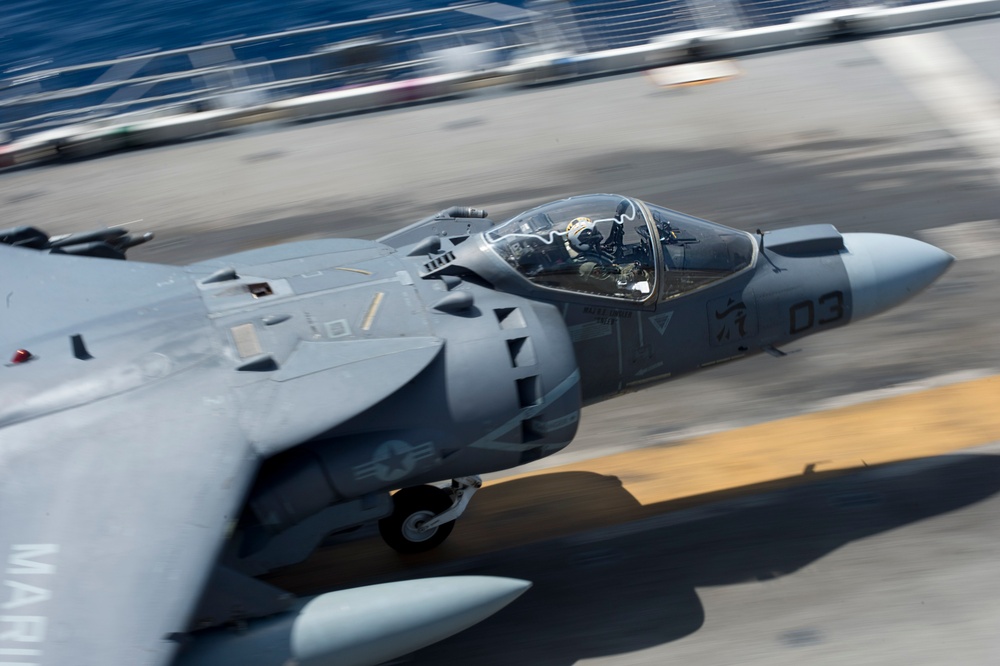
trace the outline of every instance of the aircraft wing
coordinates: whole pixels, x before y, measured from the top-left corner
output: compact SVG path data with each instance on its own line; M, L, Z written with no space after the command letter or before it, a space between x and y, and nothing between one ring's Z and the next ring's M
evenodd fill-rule
M258 463L237 423L222 382L197 366L124 393L0 428L0 639L0 664L31 666L164 666L170 663L177 645L166 637L186 629L230 524L235 518Z
M201 295L184 268L43 253L4 245L0 232L0 280L6 295L0 327L0 353L7 357L24 344L32 360L0 366L0 666L164 666L172 662L177 645L165 637L187 629L230 526L236 522L261 457L299 443L349 417L401 386L439 353L442 342L428 335L386 340L297 344L274 373L236 372L230 337L212 328ZM334 250L354 258L378 256L386 250L367 241L284 248L249 255L267 275L306 270L301 266Z
M398 388L435 358L443 343L429 335L388 340L297 344L275 373L236 372L230 337L211 328L201 295L184 268L40 253L33 250L6 247L0 233L0 280L6 293L4 317L0 322L0 353L6 357L25 344L32 360L0 366L0 666L164 666L172 661L178 645L166 637L187 629L230 527L236 522L263 451L274 454L338 423ZM266 275L305 270L304 264L329 261L320 254L334 249L358 259L386 252L368 241L285 248L253 255ZM340 387L341 395L329 395L329 387ZM315 398L326 389L326 401Z

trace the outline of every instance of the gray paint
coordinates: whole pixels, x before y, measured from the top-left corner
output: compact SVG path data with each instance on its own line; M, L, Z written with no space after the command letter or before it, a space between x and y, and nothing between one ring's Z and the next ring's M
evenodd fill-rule
M376 664L443 639L484 619L510 603L530 587L530 583L517 579L478 576L455 576L396 582L328 593L302 602L290 612L252 623L244 631L218 630L199 637L181 656L175 666L216 666L223 663L244 666L283 666L291 661L302 666L366 666Z
M575 436L580 406L782 344L900 302L930 284L951 262L950 256L923 243L894 237L843 236L845 249L835 249L831 229L793 231L783 254L755 247L750 262L725 278L674 297L662 271L640 301L539 287L514 270L466 220L435 217L428 223L442 241L426 245L418 224L406 233L436 255L410 254L411 247L345 239L298 243L224 257L182 269L0 247L9 307L0 336L0 350L29 349L32 361L0 367L0 464L7 473L0 489L0 553L46 571L45 587L14 579L14 606L31 607L33 620L9 620L0 649L31 647L36 664L168 664L177 646L163 637L190 629L198 608L233 608L234 586L208 583L221 550L234 573L252 574L294 562L309 550L288 545L296 527L320 515L331 532L385 514L392 489L514 467L557 451ZM673 247L648 247L658 266L702 251L681 233ZM675 226L734 238L743 233L669 211ZM432 308L450 294L462 294L462 307ZM300 534L312 544L318 532L312 524ZM257 602L251 615L269 613L270 605ZM409 645L386 638L393 651Z

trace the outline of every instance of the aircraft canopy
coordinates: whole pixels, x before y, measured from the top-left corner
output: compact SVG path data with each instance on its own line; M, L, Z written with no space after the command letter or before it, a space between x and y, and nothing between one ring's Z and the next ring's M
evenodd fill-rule
M729 276L750 266L754 255L754 243L749 234L619 195L595 194L574 197L545 204L520 214L486 233L488 244L513 268L535 285L635 301L667 300Z

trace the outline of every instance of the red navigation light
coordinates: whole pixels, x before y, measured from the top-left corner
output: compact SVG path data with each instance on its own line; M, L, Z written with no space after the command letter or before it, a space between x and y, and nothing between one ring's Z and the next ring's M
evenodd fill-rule
M32 358L32 354L28 350L24 349L18 349L14 354L11 360L12 363L17 364L26 362Z

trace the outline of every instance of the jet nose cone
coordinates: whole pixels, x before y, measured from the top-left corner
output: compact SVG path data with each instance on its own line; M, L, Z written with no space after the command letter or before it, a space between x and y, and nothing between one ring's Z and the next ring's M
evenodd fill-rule
M914 239L894 235L871 233L848 233L843 235L847 252L842 255L851 286L853 301L853 320L871 316L902 303L925 289L944 273L954 261L953 256L934 246Z

